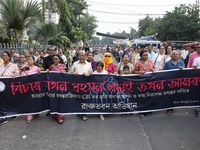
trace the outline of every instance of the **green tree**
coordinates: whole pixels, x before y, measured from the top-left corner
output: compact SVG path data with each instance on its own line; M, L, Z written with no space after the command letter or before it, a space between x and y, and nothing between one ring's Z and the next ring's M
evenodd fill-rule
M1 16L0 21L0 32L2 36L6 36L7 35L10 37L14 37L15 41L15 43L20 43L22 39L23 35L23 31L26 29L28 29L35 24L35 22L39 20L40 17L41 19L41 12L40 5L35 1L29 1L25 3L23 0L2 0L0 3L1 7L0 8L0 12Z
M86 1L84 0L66 0L69 6L69 10L70 14L71 14L70 19L74 27L78 27L81 28L80 21L81 16L84 16L85 12L84 14L84 9L85 11L88 7L88 5Z
M69 11L69 7L67 2L65 1L67 0L60 0L59 3L58 8L59 6L60 21L59 19L60 31L64 33L62 34L65 35L69 38L71 39L72 37L72 23L70 19L71 17L71 15Z
M39 24L36 28L35 36L38 40L39 38L42 43L43 41L43 44L48 44L48 42L52 37L56 36L57 32L56 27L54 23L50 23L46 24L47 23L43 23Z
M87 12L82 16L81 15L80 22L80 27L84 32L87 36L89 40L90 38L91 40L95 32L95 30L97 27L97 21L95 16L91 15ZM87 40L87 39L83 39L83 40Z
M180 7L175 7L175 9L171 12L167 12L165 16L164 16L160 25L158 35L161 40L195 40L199 39L200 35L199 37L198 31L200 30L200 23L199 12L196 5L188 5L190 6L183 5L178 6Z

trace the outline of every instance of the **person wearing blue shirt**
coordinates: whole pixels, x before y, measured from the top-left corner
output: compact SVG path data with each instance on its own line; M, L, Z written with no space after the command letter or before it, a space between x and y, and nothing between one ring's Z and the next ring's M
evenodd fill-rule
M165 65L163 70L180 69L181 70L185 67L183 61L178 59L179 57L179 52L175 50L171 52L171 60L168 61ZM173 109L168 109L166 113L168 115L172 115Z
M148 47L148 55L150 60L153 60L153 58L155 54L154 50L153 52L153 47L154 46L150 45Z

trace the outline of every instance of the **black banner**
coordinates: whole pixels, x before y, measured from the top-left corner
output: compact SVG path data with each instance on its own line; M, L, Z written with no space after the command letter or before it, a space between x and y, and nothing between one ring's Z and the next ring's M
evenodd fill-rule
M81 75L75 76L71 74L49 73L34 74L29 76L19 77L14 79L10 78L0 78L0 110L1 116L7 117L17 115L23 115L31 113L40 113L44 111L50 110L51 113L72 114L98 114L121 113L133 113L153 111L157 111L169 108L176 108L195 107L200 106L200 97L199 93L200 89L200 70L174 70L172 71L167 71L151 73L147 73L143 75L117 76L111 75L92 75L88 77Z

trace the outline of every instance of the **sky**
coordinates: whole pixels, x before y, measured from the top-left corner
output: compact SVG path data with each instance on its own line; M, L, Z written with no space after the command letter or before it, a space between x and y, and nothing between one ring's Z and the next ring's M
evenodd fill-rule
M145 18L147 13L151 17L162 17L165 13L166 11L170 12L175 8L173 7L178 6L181 4L195 4L197 0L86 0L89 5L88 12L92 15L96 16L98 21L98 26L96 30L98 32L105 33L110 32L110 33L126 31L128 33L130 33L131 28L138 30L138 24L139 20ZM153 14L158 14L156 15L151 15Z

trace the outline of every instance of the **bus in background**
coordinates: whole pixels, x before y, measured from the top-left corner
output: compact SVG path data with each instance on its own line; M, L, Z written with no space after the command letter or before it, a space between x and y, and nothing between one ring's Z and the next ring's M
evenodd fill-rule
M149 40L136 40L132 42L131 43L131 47L140 47L142 45L146 45L147 48L149 45L152 45L155 50L158 51L159 47L162 45L161 41L157 41L151 40L153 41Z

